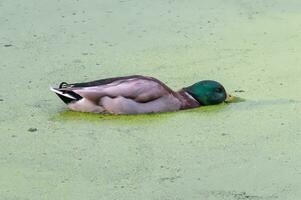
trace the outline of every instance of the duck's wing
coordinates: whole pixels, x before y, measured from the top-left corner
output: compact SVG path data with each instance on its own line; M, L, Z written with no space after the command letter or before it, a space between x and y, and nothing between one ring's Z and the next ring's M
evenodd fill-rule
M90 82L80 83L66 84L64 83L60 85L60 88L55 88L53 89L59 91L62 93L67 94L72 96L76 94L93 102L97 104L100 102L103 97L107 97L112 98L121 97L132 100L138 103L145 103L159 98L165 95L174 94L172 90L163 83L157 79L150 77L136 75L134 76L118 77L114 78L104 79L99 80ZM79 99L78 95L75 99Z
M143 76L139 75L134 75L130 76L117 77L102 79L88 82L74 83L69 84L65 82L61 83L60 86L67 87L90 87L101 86L108 85L114 83L116 84L117 83L134 79L153 79L158 81L157 79L150 77Z

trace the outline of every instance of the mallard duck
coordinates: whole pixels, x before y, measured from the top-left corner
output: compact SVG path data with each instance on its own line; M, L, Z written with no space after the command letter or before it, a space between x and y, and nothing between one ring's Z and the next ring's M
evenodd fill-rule
M185 87L176 92L171 89L159 80L152 77L137 75L132 76L118 77L80 83L75 83L69 84L65 82L61 83L58 88L51 88L52 91L56 93L63 102L67 104L68 108L75 111L99 113L122 114L137 114L146 113L167 112L188 109L203 106L219 104L225 101L227 97L227 93L222 85L216 81L208 80L201 81L187 87Z

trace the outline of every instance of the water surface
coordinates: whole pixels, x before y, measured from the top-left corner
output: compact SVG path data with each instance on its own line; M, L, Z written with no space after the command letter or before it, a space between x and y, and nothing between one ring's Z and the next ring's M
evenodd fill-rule
M300 113L301 105L301 60L300 56L301 46L301 5L300 1L268 0L264 1L232 0L228 1L216 0L211 1L195 0L186 1L174 0L165 1L117 0L86 1L74 0L26 0L1 0L0 5L0 86L0 134L0 198L7 200L42 200L46 199L79 200L119 199L198 200L233 200L250 199L255 200L300 199L301 173L300 145L301 139ZM141 74L157 77L175 90L203 79L213 79L222 82L228 91L247 100L241 103L220 105L173 113L135 116L108 116L80 113L68 111L60 100L48 90L50 85L56 85L62 81L71 82L85 81L132 74ZM236 94L234 90L245 90Z

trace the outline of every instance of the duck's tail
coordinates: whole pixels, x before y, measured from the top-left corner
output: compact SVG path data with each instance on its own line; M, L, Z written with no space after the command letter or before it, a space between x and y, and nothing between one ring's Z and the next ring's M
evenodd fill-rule
M64 90L64 88L56 88L50 87L50 90L57 94L58 96L64 103L69 104L69 103L81 100L83 97L76 93L71 90Z

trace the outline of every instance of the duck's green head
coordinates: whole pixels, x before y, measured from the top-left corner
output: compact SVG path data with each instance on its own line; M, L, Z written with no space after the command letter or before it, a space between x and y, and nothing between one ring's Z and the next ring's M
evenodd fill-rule
M223 86L219 83L215 81L209 80L203 80L183 89L187 92L202 105L206 106L207 105L213 105L221 103L225 101L227 97L227 94Z

